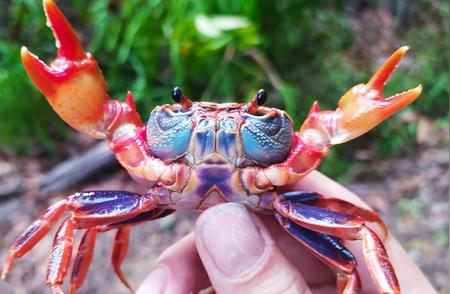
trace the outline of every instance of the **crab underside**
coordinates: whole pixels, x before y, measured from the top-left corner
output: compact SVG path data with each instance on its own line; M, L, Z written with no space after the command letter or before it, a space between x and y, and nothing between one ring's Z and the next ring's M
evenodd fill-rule
M44 94L54 110L73 128L99 139L107 139L119 162L135 180L146 185L149 190L144 195L123 191L93 191L76 193L52 205L14 242L3 268L3 279L9 273L15 260L26 253L43 238L64 214L68 213L59 228L55 237L48 266L46 281L54 293L62 293L61 286L68 270L72 255L74 230L85 230L72 268L70 293L75 293L85 279L91 259L97 233L113 230L117 231L112 254L112 264L119 278L128 288L132 289L120 268L127 252L131 226L171 214L181 206L201 211L221 202L238 202L257 212L273 215L283 228L310 251L337 272L337 288L339 293L358 293L361 288L356 261L351 252L344 247L343 240L362 240L365 261L374 282L381 293L400 293L400 286L381 239L366 223L375 222L387 237L387 230L383 222L375 212L336 198L328 198L311 191L280 192L281 187L299 180L317 167L332 145L343 143L364 134L390 116L415 100L421 92L421 86L388 98L383 97L382 88L408 49L402 46L388 59L367 83L354 86L341 98L336 111L321 111L316 101L299 131L294 131L290 117L282 110L262 106L268 96L261 89L249 103L222 103L192 102L176 87L172 93L176 104L159 106L153 110L147 124L143 124L137 112L130 91L124 102L109 99L104 78L93 56L84 51L75 33L57 6L50 0L44 0L44 7L49 25L57 39L58 55L49 67L23 47L21 53L22 61L29 76L37 88Z

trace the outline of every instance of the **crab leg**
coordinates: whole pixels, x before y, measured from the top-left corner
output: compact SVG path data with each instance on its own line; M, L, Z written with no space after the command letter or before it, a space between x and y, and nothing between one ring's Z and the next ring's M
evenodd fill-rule
M156 207L157 201L153 195L142 195L131 192L121 191L90 191L88 192L76 193L69 197L68 205L70 205L74 220L78 229L111 224L133 217Z
M66 210L66 200L61 200L49 207L45 213L41 215L38 219L23 232L12 245L9 252L9 256L3 266L2 279L6 279L7 275L11 269L14 263L15 259L21 257L34 247L49 231L53 227L60 217Z
M360 217L369 222L375 222L381 229L384 237L387 238L388 234L388 230L386 225L377 213L371 210L360 207L354 204L338 198L326 198L322 195L315 192L301 191L294 191L290 192L286 192L282 194L282 199L294 203L300 203L310 205L348 214Z
M142 195L130 192L122 191L92 191L88 192L75 193L66 200L60 201L53 205L20 236L13 244L8 257L3 268L2 278L5 279L8 273L11 269L15 259L22 256L36 245L37 242L45 236L51 228L65 211L70 211L72 215L69 220L65 221L65 226L60 228L60 231L64 230L70 233L71 228L80 229L88 229L98 226L105 226L132 218L151 210L155 209L157 205L157 198L152 194L148 194ZM61 240L57 244L65 244L69 241ZM52 278L50 282L58 281ZM52 275L57 271L51 270Z
M135 291L124 275L121 269L121 266L125 258L126 254L128 250L130 231L130 227L128 226L118 228L114 243L111 259L115 272L123 284L134 294Z
M97 232L95 228L91 229L88 229L83 236L79 246L77 254L74 263L71 276L71 284L70 293L75 294L78 288L80 288L86 278L87 274L92 258L95 245L96 237Z
M356 205L338 198L325 198L320 195L322 197L316 202L315 206L351 215L357 216L363 218L367 222L373 222L377 224L380 228L384 238L386 239L388 236L388 229L386 225L379 215L375 212L365 208L357 206Z
M343 246L337 238L322 233L316 232L300 226L279 214L276 214L275 217L282 227L293 237L305 246L310 251L333 269L338 272L338 287L342 293L350 294L351 293L359 293L361 285L358 273L356 269L357 263L354 257L348 249Z
M61 225L56 234L54 240L52 250L49 261L47 269L46 281L53 293L63 293L60 287L62 284L67 272L69 266L72 253L73 243L73 236L74 224L72 218L67 218Z
M146 221L155 220L166 216L174 212L174 210L170 209L165 209L155 208L151 210L150 210L128 219L115 223L104 226L102 226L98 229L101 231L104 231L117 228L128 225L132 226Z
M115 271L122 283L133 292L135 291L126 279L121 270L120 267L125 257L128 246L130 226L139 223L152 220L166 216L174 211L172 210L155 208L122 221L107 225L101 225L86 231L80 243L77 255L75 260L71 278L71 294L75 294L77 289L80 288L86 276L92 257L95 245L96 236L98 232L105 232L113 229L117 229L117 232L113 248L111 259Z
M364 224L364 220L359 217L312 206L306 205L299 203L293 203L286 201L275 201L274 206L275 210L283 216L288 218L298 224L304 227L340 238L350 240L358 239L361 228Z
M400 289L396 275L382 242L376 234L364 224L364 220L360 217L354 216L317 207L304 205L299 203L293 203L283 200L275 202L274 207L277 212L282 216L303 227L322 233L338 237L347 240L362 240L363 250L366 263L372 278L382 293L399 293Z
M364 226L360 233L363 246L363 252L366 264L372 279L382 293L400 293L400 286L394 270L383 243L374 231Z

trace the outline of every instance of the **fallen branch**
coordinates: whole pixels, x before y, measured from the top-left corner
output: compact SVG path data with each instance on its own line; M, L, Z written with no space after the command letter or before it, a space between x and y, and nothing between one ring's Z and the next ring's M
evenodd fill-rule
M19 182L3 186L0 186L0 201L33 191L38 199L44 199L47 195L56 193L80 183L102 170L112 166L116 162L113 154L108 147L106 142L100 142L92 147L86 152L78 156L72 157L56 166L42 177L38 180L34 179L30 180L23 180Z

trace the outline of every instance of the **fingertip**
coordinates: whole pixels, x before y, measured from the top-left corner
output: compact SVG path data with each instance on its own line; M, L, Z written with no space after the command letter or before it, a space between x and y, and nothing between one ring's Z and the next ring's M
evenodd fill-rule
M225 293L237 292L272 293L298 292L303 293L309 293L309 289L303 277L283 254L270 235L261 220L242 205L234 203L226 203L209 208L199 218L196 224L196 243L198 251L212 284L216 290Z
M196 224L196 242L200 256L205 263L205 260L213 263L213 268L225 276L230 277L238 276L246 271L256 265L263 256L266 247L266 238L262 237L262 232L265 228L257 226L252 219L248 211L244 206L234 203L228 203L221 205L215 206L207 210L199 219Z

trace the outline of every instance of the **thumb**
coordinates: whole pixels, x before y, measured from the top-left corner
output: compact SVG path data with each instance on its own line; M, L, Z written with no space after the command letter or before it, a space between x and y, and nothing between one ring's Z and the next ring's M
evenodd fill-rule
M243 206L235 203L227 203L207 209L197 220L195 232L197 249L215 290L218 293L311 293L303 278L293 265L285 258L260 220Z

